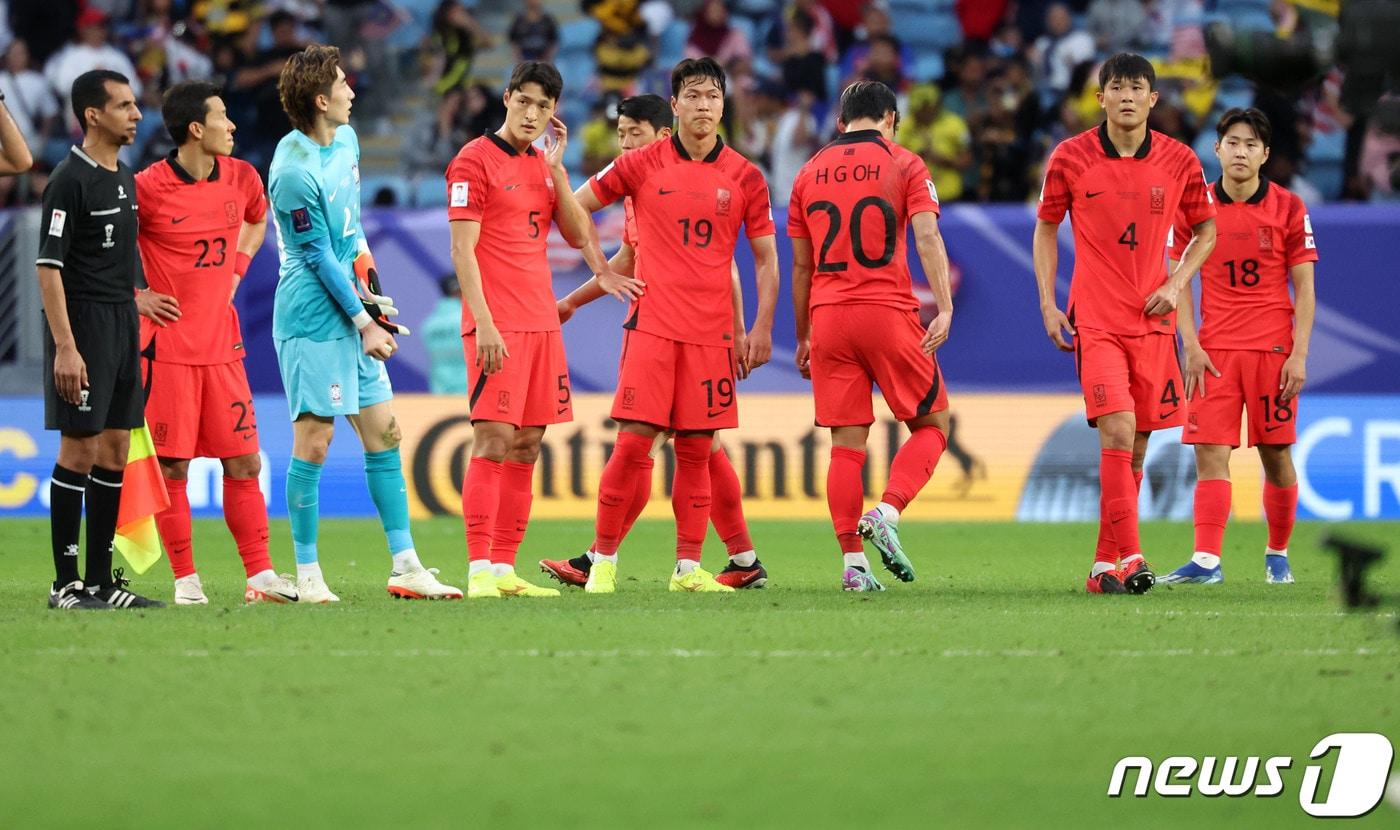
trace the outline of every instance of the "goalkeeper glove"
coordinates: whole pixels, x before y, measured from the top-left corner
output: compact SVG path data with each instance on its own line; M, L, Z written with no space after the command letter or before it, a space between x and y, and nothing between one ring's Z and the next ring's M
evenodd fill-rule
M393 304L392 298L383 295L379 282L378 273L372 255L367 249L359 253L353 262L356 290L365 310L378 325L395 335L409 335L410 331L407 326L393 322L389 318L398 316L399 311Z

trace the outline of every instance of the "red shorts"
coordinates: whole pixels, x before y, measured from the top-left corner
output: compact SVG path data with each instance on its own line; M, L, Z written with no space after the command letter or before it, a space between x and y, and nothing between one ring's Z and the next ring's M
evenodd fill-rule
M872 385L878 386L895 419L904 422L949 408L946 390L936 358L924 353L920 343L926 331L914 312L881 305L820 305L812 312L810 365L815 403L816 425L824 427L861 426L874 423Z
M1082 327L1077 330L1075 359L1090 426L1095 426L1098 416L1124 411L1136 413L1136 431L1145 432L1182 426L1186 421L1184 387L1174 334L1120 335Z
M232 458L259 452L259 441L253 402L243 362L239 360L214 365L187 365L143 359L143 376L147 391L145 416L158 456L172 459L211 458Z
M738 424L737 392L733 351L730 347L690 344L636 330L627 330L620 362L618 386L611 412L613 420L641 422L666 429L682 431L704 431L736 428Z
M1284 402L1279 399L1279 382L1288 354L1243 350L1210 350L1209 355L1214 366L1222 374L1218 379L1207 372L1204 379L1205 397L1198 390L1188 404L1188 421L1183 436L1183 443L1239 446L1241 431L1241 411L1245 412L1248 431L1248 444L1290 445L1296 443L1297 398Z
M471 421L492 421L508 423L516 427L543 426L572 420L571 391L567 364L561 332L554 331L500 332L510 357L505 358L501 370L489 375L484 374L476 363L476 339L474 333L463 336L470 401Z

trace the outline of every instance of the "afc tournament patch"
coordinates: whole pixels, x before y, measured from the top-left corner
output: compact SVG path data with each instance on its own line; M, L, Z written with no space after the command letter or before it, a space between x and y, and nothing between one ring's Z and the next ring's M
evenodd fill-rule
M53 209L51 216L51 224L48 232L50 236L58 237L62 237L66 223L66 211L59 209Z
M469 203L469 182L454 182L451 185L450 200L450 207L466 207Z
M294 232L301 233L311 230L312 226L309 210L306 208L295 208L291 214Z
M716 215L725 216L729 214L731 206L731 194L729 190L724 188L717 188L716 199Z

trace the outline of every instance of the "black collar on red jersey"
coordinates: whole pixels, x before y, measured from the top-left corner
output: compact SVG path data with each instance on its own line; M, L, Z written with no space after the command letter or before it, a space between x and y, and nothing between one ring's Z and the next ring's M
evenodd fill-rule
M712 151L702 160L705 163L712 163L717 159L725 146L722 137L716 136L716 144ZM673 133L671 140L676 151L683 159L692 160L682 143L678 133Z
M1102 149L1109 158L1122 158L1108 136L1107 124L1105 120L1098 129L1098 136ZM1149 128L1145 134L1144 140L1134 155L1134 159L1145 159L1151 150L1152 132Z
M493 131L486 135L496 146L508 155L513 157L521 155L511 144L503 139ZM533 144L526 149L526 154L532 156L537 154Z
M892 155L891 151L883 140L883 135L878 129L867 129L845 132L832 141L831 145L839 145L861 143L873 143Z
M167 162L178 179L185 184L193 184L198 182L178 161L177 150L172 150L166 157ZM220 168L218 158L215 157L212 169L207 181L213 182L219 180Z
M1259 185L1254 194L1249 197L1245 203L1251 205L1256 205L1260 203L1266 198L1269 188L1269 180L1261 174ZM1223 179L1216 181L1214 188L1217 199L1221 205L1234 203L1223 186Z

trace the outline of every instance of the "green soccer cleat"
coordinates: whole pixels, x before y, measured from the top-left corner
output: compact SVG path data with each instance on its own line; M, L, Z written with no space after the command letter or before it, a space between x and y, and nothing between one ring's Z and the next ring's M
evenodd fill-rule
M697 566L692 570L684 575L680 575L673 572L669 584L669 591L674 592L721 593L732 593L735 589L717 581L712 574Z
M915 581L915 572L911 562L904 553L898 536L897 525L890 523L874 508L861 517L858 524L858 531L861 537L871 542L879 553L883 564L898 580L905 582Z

